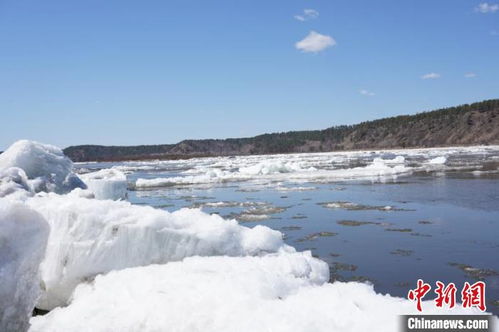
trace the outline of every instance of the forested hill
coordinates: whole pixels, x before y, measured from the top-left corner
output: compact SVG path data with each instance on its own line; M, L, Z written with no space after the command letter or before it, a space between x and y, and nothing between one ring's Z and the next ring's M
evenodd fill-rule
M322 130L300 131L266 134L248 138L185 140L176 144L131 146L108 146L88 145L72 146L64 149L64 153L74 161L113 161L122 160L187 158L197 156L239 155L302 152L313 152L364 149L427 147L465 145L499 144L499 99L485 101L410 115L406 115L381 119L348 126L337 126Z

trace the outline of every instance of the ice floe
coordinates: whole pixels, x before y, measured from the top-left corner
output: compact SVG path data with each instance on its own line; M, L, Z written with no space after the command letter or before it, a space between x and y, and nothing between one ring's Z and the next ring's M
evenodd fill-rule
M314 167L304 168L298 163L278 161L271 161L267 162L261 162L255 165L244 167L239 168L239 173L246 175L266 175L286 173L303 172L308 172L316 170Z
M87 186L90 191L92 191L97 199L125 199L127 195L127 179L125 174L119 170L110 168L112 169L103 169L96 172L81 174L80 177Z
M474 170L481 164L468 163L470 155L477 160L499 152L499 146L477 147L468 147L367 151L346 151L323 153L285 154L271 155L201 158L196 158L185 161L165 162L167 161L145 162L139 166L134 162L129 164L132 170L134 166L139 174L150 173L147 178L139 176L135 183L136 189L145 189L170 186L201 185L208 187L228 182L237 182L248 181L262 185L276 183L285 188L287 183L318 183L357 180L364 180L380 182L388 181L417 171L434 172L465 169ZM180 173L174 172L173 176L161 176L153 177L155 173L168 169L184 169ZM148 172L142 167L148 167L155 170ZM124 165L119 167L128 167Z
M235 181L263 180L267 182L279 181L294 182L300 183L309 181L316 182L321 182L336 181L360 178L374 180L388 178L394 178L402 174L408 174L413 172L414 168L405 166L402 158L385 160L380 158L375 158L371 163L366 166L350 168L320 169L313 167L304 168L295 163L277 163L271 160L265 162L261 162L255 165L231 170L223 170L216 168L205 168L203 172L197 170L198 175L190 175L147 179L141 178L137 179L135 186L138 189L144 189L165 186L228 182ZM280 186L278 190L293 187L284 187ZM309 187L298 187L301 189L308 190Z
M430 159L427 163L429 164L436 165L441 165L446 163L447 159L445 156L441 156Z

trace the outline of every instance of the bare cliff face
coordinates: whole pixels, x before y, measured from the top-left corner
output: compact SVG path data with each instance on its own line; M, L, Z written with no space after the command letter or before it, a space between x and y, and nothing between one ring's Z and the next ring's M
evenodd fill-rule
M63 151L74 161L103 161L145 159L175 159L202 156L237 155L302 152L321 152L342 150L399 148L499 144L499 99L496 99L407 116L400 116L361 123L356 125L332 127L324 130L306 131L266 134L249 138L228 139L186 140L176 144L164 145L120 146L105 146L87 145L68 147Z
M435 114L427 113L427 116L416 116L406 117L396 126L385 125L382 120L369 123L360 128L356 128L342 140L341 145L344 149L372 148L425 147L461 145L499 144L499 104L493 109L486 111L475 110L461 111L457 110L449 114Z

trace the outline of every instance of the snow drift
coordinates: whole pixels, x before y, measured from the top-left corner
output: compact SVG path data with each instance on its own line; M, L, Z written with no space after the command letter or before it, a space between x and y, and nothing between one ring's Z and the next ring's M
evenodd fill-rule
M41 216L21 203L11 202L5 199L0 199L0 206L0 332L19 332L26 331L29 326L29 320L39 294L39 280L38 269L44 253L49 230L47 224Z
M240 225L234 220L225 220L217 215L209 215L195 209L183 209L173 213L144 206L134 206L127 202L89 199L71 195L59 195L51 193L37 196L27 200L27 205L41 213L50 224L51 231L44 261L41 266L41 272L44 290L38 304L38 308L49 309L66 304L73 290L80 283L89 281L96 275L123 268L176 261L195 255L205 256L222 255L236 256L264 254L282 249L293 250L282 242L282 233L263 226L257 226L251 229Z
M33 318L31 332L102 331L162 331L166 329L189 332L196 331L210 332L255 331L326 331L367 331L394 332L399 331L398 314L417 314L415 304L405 299L376 294L371 286L359 283L325 283L328 277L328 266L323 262L311 257L309 252L271 254L261 257L192 257L180 262L121 270L97 277L94 283L78 287L71 305L65 308L58 308L46 315ZM423 304L426 314L446 313L446 311L435 307L433 302ZM477 313L477 311L457 308L447 313Z

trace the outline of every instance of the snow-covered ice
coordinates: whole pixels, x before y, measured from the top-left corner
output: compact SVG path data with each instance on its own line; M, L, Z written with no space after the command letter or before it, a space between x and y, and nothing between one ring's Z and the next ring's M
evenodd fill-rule
M33 318L31 332L102 331L160 331L169 329L181 332L201 331L205 332L260 331L326 331L367 331L394 332L399 331L399 314L416 314L417 310L413 302L403 299L375 293L371 285L356 283L326 283L329 273L327 265L306 252L270 254L262 257L192 257L180 262L121 270L97 277L93 284L79 286L75 292L72 304L65 308L58 308L46 315ZM423 303L425 314L460 313L479 313L475 310L465 310L460 307L450 311L437 308L429 301Z
M49 231L48 225L41 215L19 202L12 202L6 199L0 199L0 332L22 332L28 330L30 317L40 292L39 272L39 265L43 257Z
M251 166L239 168L239 173L247 175L268 175L286 173L301 172L312 171L316 170L314 167L304 168L298 163L292 162L279 161L261 162Z
M229 182L251 181L265 183L274 181L294 183L315 182L331 182L360 179L375 181L383 181L393 179L420 171L435 171L449 169L459 169L464 166L458 163L459 156L482 155L499 151L499 146L474 146L468 147L434 148L420 149L402 149L371 151L343 151L323 153L260 155L228 157L197 158L180 161L160 161L126 162L119 166L114 166L132 172L158 172L175 170L175 176L138 178L135 183L136 189L146 189L165 186L194 185L204 184L213 185ZM455 161L449 163L453 157ZM181 171L179 176L177 171Z
M229 182L251 181L259 183L282 182L292 183L319 182L332 182L358 179L382 182L411 174L418 171L426 172L467 168L475 166L459 164L460 156L481 155L499 151L499 146L476 146L474 147L465 147L368 151L346 151L322 153L287 154L246 156L201 158L196 158L185 161L172 161L132 162L119 166L130 172L137 172L152 171L160 171L168 169L182 170L179 175L168 177L158 177L138 178L135 183L135 187L141 190L166 186L177 186L207 184L212 185ZM449 162L453 157L454 161Z
M125 268L180 260L188 256L198 255L202 256L223 255L235 256L260 254L277 251L283 248L292 249L283 243L281 233L262 226L248 228L241 226L234 220L225 220L217 215L209 215L196 209L183 209L173 213L145 206L138 206L122 201L98 200L51 193L30 198L26 204L42 214L49 223L51 230L45 258L41 266L41 272L44 290L38 304L38 308L49 309L66 304L73 290L79 283L89 281L98 274Z
M75 188L85 188L84 183L72 172L73 165L70 159L66 157L60 149L54 146L26 140L20 140L11 145L7 150L0 154L0 170L5 170L11 167L17 167L23 170L30 181L31 188L36 192L43 191L51 191L59 193L66 193Z
M154 187L180 185L214 183L237 181L262 180L267 182L276 181L296 182L319 181L333 181L360 178L367 179L374 179L393 178L399 175L412 173L414 169L404 165L404 157L398 158L386 160L379 158L374 159L371 163L365 166L350 168L340 168L318 169L314 167L303 167L296 163L289 163L277 162L270 160L261 162L251 166L245 167L241 167L235 170L223 170L216 168L211 168L206 166L197 168L196 175L190 175L194 172L189 172L189 175L172 177L167 177L147 179L138 178L134 186L139 189L145 189Z

